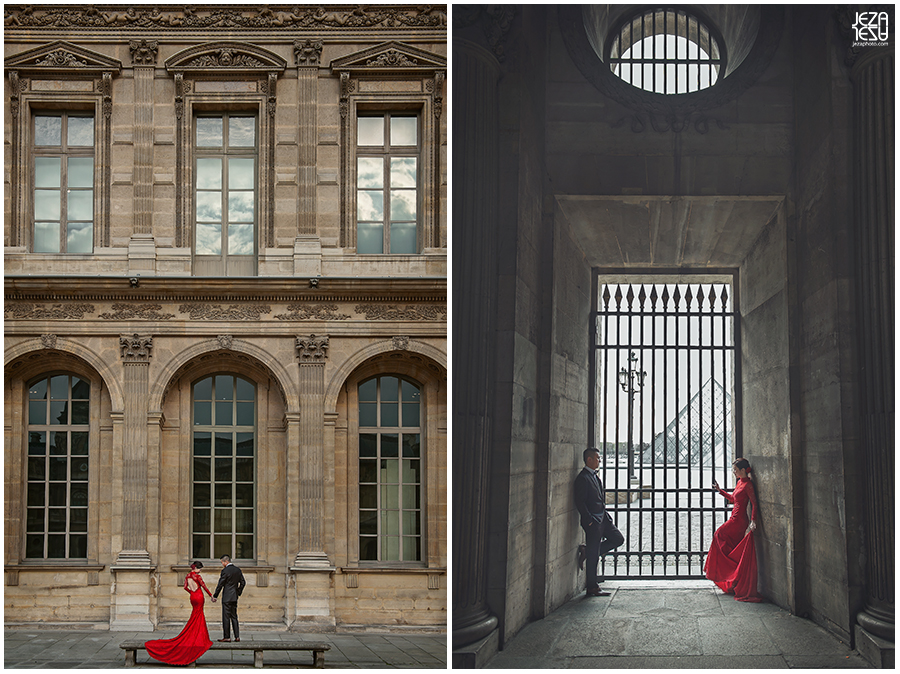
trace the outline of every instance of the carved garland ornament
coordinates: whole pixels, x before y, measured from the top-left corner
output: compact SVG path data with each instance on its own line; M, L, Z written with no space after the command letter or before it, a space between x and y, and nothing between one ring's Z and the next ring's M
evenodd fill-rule
M355 306L355 311L359 314L364 314L366 320L404 321L423 321L446 320L447 310L446 305L408 305L404 307L394 304L367 304Z
M312 334L308 337L296 337L296 347L299 361L303 363L316 362L324 361L327 357L327 351L329 344L329 336L317 336Z
M287 310L291 313L282 314L278 314L274 316L277 320L290 321L323 320L346 320L352 318L347 314L341 314L337 313L339 307L335 304L307 304L292 304L288 305Z
M43 59L36 62L36 65L40 66L63 67L87 67L87 62L79 59L73 54L64 50L58 50L46 55Z
M136 304L134 305L123 303L112 304L112 313L106 312L99 315L99 319L110 320L167 320L174 318L174 314L166 313L160 313L163 305L157 304Z
M30 303L18 303L14 304L6 304L4 308L6 319L82 319L86 313L92 313L95 309L94 305L78 303L64 304L53 304L48 307L44 305L37 305Z
M196 303L186 303L179 307L179 312L189 314L192 320L246 320L259 321L262 314L271 313L271 305L245 305L233 304L226 306L220 305L211 305Z

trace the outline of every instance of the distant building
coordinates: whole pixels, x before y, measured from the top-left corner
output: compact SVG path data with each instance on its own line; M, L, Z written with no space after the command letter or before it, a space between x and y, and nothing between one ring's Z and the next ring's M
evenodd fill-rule
M220 554L231 554L249 582L240 606L243 624L324 631L355 625L403 625L443 629L446 621L446 237L446 6L10 6L5 9L5 617L7 624L52 623L107 625L113 630L148 630L185 619L184 575L191 560L202 559L207 582L214 585Z

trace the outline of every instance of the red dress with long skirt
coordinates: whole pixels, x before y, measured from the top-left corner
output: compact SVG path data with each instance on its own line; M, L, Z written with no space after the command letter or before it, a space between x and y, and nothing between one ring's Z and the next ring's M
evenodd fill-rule
M738 481L733 495L719 488L720 493L734 505L730 518L716 530L705 564L706 577L715 582L718 587L727 593L733 593L737 601L756 602L762 601L757 589L758 571L753 536L753 532L748 532L749 519L747 513L747 503L751 503L754 520L758 509L754 486L750 479L743 478Z
M192 571L185 578L184 589L190 593L190 602L192 606L192 610L189 620L179 635L175 638L146 641L145 646L148 654L155 659L171 665L187 665L193 663L211 647L212 643L209 636L204 614L204 599L203 592L210 594L198 572ZM193 579L196 583L196 589L192 591L188 586L188 579Z

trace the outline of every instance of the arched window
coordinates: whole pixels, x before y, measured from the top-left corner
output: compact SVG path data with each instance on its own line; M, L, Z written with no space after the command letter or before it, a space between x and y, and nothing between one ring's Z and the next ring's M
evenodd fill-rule
M29 386L28 414L28 437L26 559L83 559L87 557L88 461L90 406L90 382L72 374L56 374L39 378Z
M236 559L253 559L255 555L255 466L256 390L252 383L236 375L221 374L206 377L194 383L192 391L193 407L192 441L193 453L192 528L192 558L217 559L225 553Z
M363 381L358 388L359 414L359 561L422 561L421 493L422 489L421 394L419 386L400 377L382 375Z
M646 10L626 21L611 36L608 62L613 73L626 82L646 91L664 94L683 94L705 89L715 84L725 63L724 50L708 26L696 16L679 9L652 9Z

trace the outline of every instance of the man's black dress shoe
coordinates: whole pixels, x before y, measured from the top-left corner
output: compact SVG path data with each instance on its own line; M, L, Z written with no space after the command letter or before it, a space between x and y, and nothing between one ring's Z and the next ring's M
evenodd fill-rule
M236 642L236 643L241 641L240 638L236 638L235 637L234 642Z
M586 590L586 596L610 596L610 592L605 591L598 587L599 588L594 588Z

